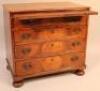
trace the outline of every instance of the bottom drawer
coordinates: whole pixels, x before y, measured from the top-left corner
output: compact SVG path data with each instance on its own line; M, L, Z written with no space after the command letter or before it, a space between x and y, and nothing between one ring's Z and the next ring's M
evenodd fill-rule
M52 57L42 58L38 58L23 60L16 60L15 67L17 77L18 76L22 76L33 75L40 74L44 72L50 73L50 72L54 71L56 72L62 69L66 69L66 71L69 67L71 70L74 69L72 70L76 69L83 68L84 64L85 56L84 58L84 54L83 52L81 53L71 53L63 55L60 55Z

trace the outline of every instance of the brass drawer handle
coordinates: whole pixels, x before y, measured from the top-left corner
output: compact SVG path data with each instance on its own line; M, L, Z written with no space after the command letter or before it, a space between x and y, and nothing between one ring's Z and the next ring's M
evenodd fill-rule
M23 33L21 37L23 40L26 40L30 38L31 34L27 33Z
M32 67L31 63L27 63L23 64L24 71L25 70L30 70Z
M80 41L74 41L76 42L72 42L72 45L73 47L78 46L80 45Z
M72 56L70 60L72 61L76 61L80 59L79 58L78 56L74 56L73 57Z
M22 53L26 55L27 54L31 52L31 49L29 48L23 48L22 51Z
M71 28L67 29L67 34L70 35L75 34L79 34L81 31L81 29L76 28L78 29L69 29Z

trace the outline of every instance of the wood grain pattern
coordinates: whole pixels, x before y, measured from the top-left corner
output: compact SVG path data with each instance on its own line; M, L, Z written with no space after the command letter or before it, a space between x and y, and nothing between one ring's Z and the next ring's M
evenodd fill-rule
M14 19L14 24L16 26L17 24L18 28L26 28L26 27L29 27L30 28L30 26L32 27L33 26L35 27L36 30L38 27L41 27L42 28L43 25L45 28L50 26L54 27L55 24L55 27L63 27L64 25L67 25L67 24L73 24L73 25L77 23L81 25L86 25L86 20L88 19L85 16L84 14L80 15L77 14L77 15L71 15L70 13L69 16L68 15L65 15L61 12L61 14L62 16L59 16L59 14L57 14L57 16L54 17L55 14L54 13L51 13L51 14L54 14L52 15L53 17L50 18L50 17L43 18L43 16L46 16L46 14L48 14L48 13L43 13L44 15L39 18L39 17L37 19L34 17L35 14L33 13L31 14L30 13L28 14L28 13L24 14L21 15L19 14L19 15L15 14L12 17ZM39 13L36 13L40 15L41 13L39 14ZM73 22L77 22L73 24ZM67 11L66 13L68 13ZM38 25L36 26L36 25ZM39 26L37 27L37 26ZM86 14L87 15L87 14ZM36 15L37 16L37 15ZM59 22L59 23L58 22ZM35 27L36 26L36 27ZM14 28L15 28L15 27ZM16 29L15 30L16 30Z
M10 12L17 12L32 11L49 11L62 10L62 11L65 10L69 10L67 11L72 10L85 10L89 9L89 7L77 4L70 2L52 2L54 3L50 2L52 3L48 2L50 3L46 2L48 3L31 3L17 4L5 4L4 7Z
M23 59L31 57L33 58L34 57L44 57L58 54L62 54L71 52L76 51L84 51L85 49L85 44L86 46L85 42L86 42L84 38L77 37L75 38L70 38L66 40L61 40L63 41L59 40L52 41L40 43L34 43L22 45L15 46L15 58L19 59Z
M23 29L20 31L15 31L14 33L15 43L16 45L25 44L39 42L43 42L53 40L65 40L69 38L75 37L79 36L78 37L82 36L80 37L84 38L86 34L86 27L84 26L80 26L76 25L75 27L73 26L74 27L68 26L66 28L66 26L62 28L49 28L49 27L44 29L36 30L26 29L28 28Z
M24 58L35 57L37 54L38 56L38 54L40 50L40 45L36 44L27 44L29 45L25 45L15 46L15 58Z
M19 26L14 28L16 29L13 29L14 32L15 42L16 45L35 42L41 41L39 42L43 41L58 40L64 40L71 37L75 37L80 36L84 38L86 34L86 30L87 26L86 19L88 18L84 17L86 16L77 18L79 16L73 18L72 16L69 20L69 18L65 19L67 18L62 18L46 19L38 20L32 19L23 21L23 24L18 23L17 25L15 22L15 25ZM76 23L73 23L74 22Z
M84 62L84 52L79 52L81 53L76 52L74 53L67 54L60 56L59 55L57 56L45 58L36 58L32 59L22 60L16 62L16 75L20 76L24 76L33 75L34 73L34 75L44 72L48 72L56 70L54 71L56 71L60 69L71 67L73 69L77 69L79 68L84 69L84 66L82 65L86 64Z
M88 25L88 16L90 15L97 14L97 12L91 11L89 7L75 4L70 2L64 3L66 2L62 2L58 3L56 2L54 3L48 3L20 4L8 4L4 5L4 11L5 29L6 39L7 57L7 61L8 65L7 68L9 67L12 73L13 79L13 85L16 87L20 87L23 83L24 79L32 77L44 76L45 75L63 72L68 71L73 71L75 74L80 75L84 75L84 69L86 68L85 64L86 50L87 35Z

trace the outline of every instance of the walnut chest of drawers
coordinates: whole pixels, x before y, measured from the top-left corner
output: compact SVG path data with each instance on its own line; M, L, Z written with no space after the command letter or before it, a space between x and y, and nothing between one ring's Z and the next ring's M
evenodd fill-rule
M85 64L86 48L87 33L88 25L88 16L91 14L96 14L96 12L90 11L90 8L88 7L83 6L68 2L61 2L59 3L45 3L15 4L8 4L4 5L4 13L5 27L7 55L7 61L8 65L7 68L11 71L13 78L13 84L16 88L17 87L21 86L24 79L32 77L36 77L58 73L69 71L74 73L78 75L83 75L84 73L84 69L86 68Z

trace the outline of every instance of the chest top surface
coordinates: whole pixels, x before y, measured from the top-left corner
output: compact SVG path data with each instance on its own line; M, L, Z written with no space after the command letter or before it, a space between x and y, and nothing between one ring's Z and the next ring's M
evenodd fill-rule
M77 4L70 2L48 2L50 3L44 2L46 3L28 3L20 4L22 3L18 4L6 4L4 5L5 9L9 12L19 12L34 11L65 11L63 10L68 11L72 11L75 10L73 11L77 10L75 11L80 10L78 11L83 10L88 10L89 8L89 7L78 4Z

